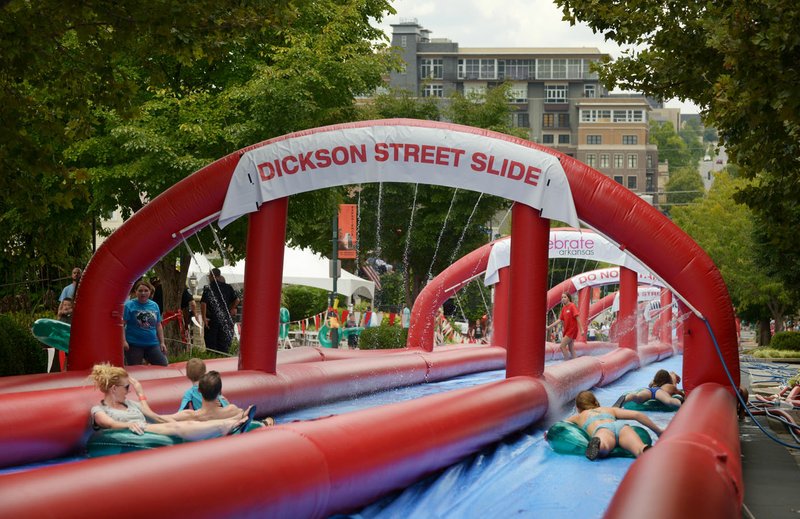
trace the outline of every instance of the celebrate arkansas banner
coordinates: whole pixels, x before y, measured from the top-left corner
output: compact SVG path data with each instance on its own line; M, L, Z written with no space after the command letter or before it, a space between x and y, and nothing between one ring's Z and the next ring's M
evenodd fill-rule
M603 263L609 263L623 266L647 276L653 277L641 263L603 236L591 230L583 229L555 228L550 230L550 236L548 242L548 258L553 259L563 258L591 260ZM491 250L484 279L484 283L489 286L495 283L499 280L498 270L510 265L510 256L511 238L495 242Z
M578 225L577 215L565 172L555 156L528 146L523 141L492 132L437 122L396 119L332 126L289 135L268 141L246 152L240 159L231 179L219 220L221 228L244 214L256 211L262 203L299 193L341 185L375 182L400 182L429 184L460 188L499 196L541 209L543 217Z

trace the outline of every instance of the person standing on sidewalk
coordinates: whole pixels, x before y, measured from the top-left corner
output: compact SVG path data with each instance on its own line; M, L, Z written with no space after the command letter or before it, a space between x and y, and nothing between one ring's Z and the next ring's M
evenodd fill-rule
M204 289L201 300L201 315L203 320L205 345L209 349L228 354L234 334L234 323L233 318L237 313L239 299L234 289L226 283L218 268L212 268L210 284Z

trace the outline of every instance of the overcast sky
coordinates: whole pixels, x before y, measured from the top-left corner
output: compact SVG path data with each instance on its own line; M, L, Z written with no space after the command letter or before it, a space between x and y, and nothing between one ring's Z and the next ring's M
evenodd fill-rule
M621 53L620 47L614 43L605 41L601 35L596 35L584 24L570 26L568 22L562 21L562 13L552 0L393 0L393 5L398 14L387 18L380 25L390 38L392 24L410 18L415 19L424 28L430 30L432 38L447 38L464 47L594 47L617 58ZM698 113L697 106L671 101L665 104L669 107L680 107L683 113Z

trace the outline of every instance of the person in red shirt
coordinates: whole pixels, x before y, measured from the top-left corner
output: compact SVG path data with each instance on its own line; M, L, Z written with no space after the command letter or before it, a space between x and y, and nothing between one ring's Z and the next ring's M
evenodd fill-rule
M574 347L574 341L579 334L583 335L583 325L580 320L578 308L572 301L571 295L563 292L561 300L563 305L558 319L546 328L549 329L561 323L563 324L563 336L560 345L560 347L564 360L575 358Z

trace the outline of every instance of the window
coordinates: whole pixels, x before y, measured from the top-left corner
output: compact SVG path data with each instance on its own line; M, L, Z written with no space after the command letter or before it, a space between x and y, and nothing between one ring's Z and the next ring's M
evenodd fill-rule
M596 167L596 155L594 154L587 154L586 159L586 161L587 165L593 168Z
M627 187L632 190L638 189L637 188L637 176L633 175L631 175L627 177Z
M567 59L552 59L552 79L567 79Z
M545 103L567 103L567 85L561 84L554 85L545 85Z
M509 102L514 103L528 103L528 98L527 83L513 83L509 89L508 94Z
M581 122L611 122L611 110L589 109L581 109L580 112L580 118Z
M458 61L458 75L459 79L479 79L480 64L480 60L476 59L463 59Z
M554 135L552 134L543 134L542 137L542 143L545 144L553 144L554 142Z
M644 122L644 110L613 110L613 122L624 122L628 123L637 122Z
M440 59L421 59L420 64L420 79L443 79L443 60L439 58Z
M623 176L619 175L614 175L613 178L614 181L620 184L623 184Z
M645 166L649 169L652 169L653 165L653 156L649 154L646 156L647 166Z
M627 156L628 160L628 169L636 169L638 166L638 155L636 154L630 154Z
M587 139L586 144L589 145L598 145L602 144L602 136L600 135L587 135Z
M555 79L568 79L572 80L589 79L597 79L597 74L589 72L589 67L592 60L578 59L559 59L544 58L536 60L536 79L542 80Z
M529 114L524 112L511 113L511 123L512 127L517 127L526 128L530 127Z
M544 80L545 79L552 79L552 61L548 59L537 59L536 62L536 79Z
M406 46L407 48L407 36L401 36L401 46L405 48Z
M496 60L492 59L480 59L480 72L479 79L496 79L497 75Z
M558 137L558 143L561 144L569 144L570 142L570 134L559 134Z
M636 135L623 135L622 140L622 144L625 145L637 145L638 143L638 136Z
M567 79L579 79L582 77L583 59L567 59Z
M443 97L444 90L443 85L439 84L431 84L429 85L424 85L422 95L424 97Z
M509 60L505 60L504 67L504 74L506 79L517 80L525 80L532 79L535 77L533 73L535 69L535 61L531 60L515 60L511 59Z
M569 114L557 113L544 113L542 121L543 127L548 128L569 128Z
M622 169L624 166L624 155L622 154L615 154L614 157L614 168L617 169Z
M608 168L610 163L609 160L610 157L609 154L601 154L600 157L600 168Z
M584 97L589 98L593 98L597 97L597 90L596 85L592 84L587 84L585 85L584 86Z

